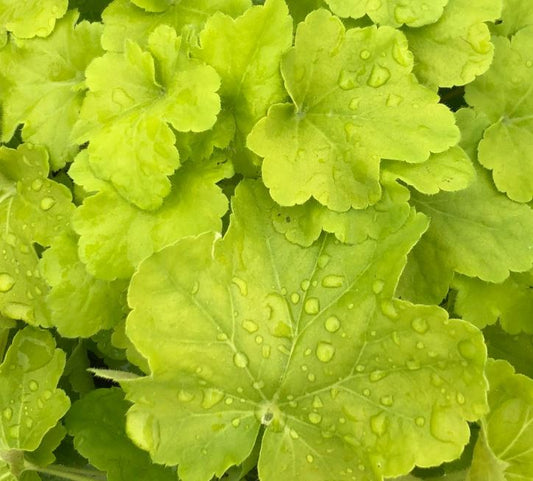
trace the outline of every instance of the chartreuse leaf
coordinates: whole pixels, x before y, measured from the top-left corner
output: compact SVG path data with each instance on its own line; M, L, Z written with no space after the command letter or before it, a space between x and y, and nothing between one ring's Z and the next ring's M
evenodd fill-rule
M533 11L530 2L527 0L503 0L503 9L501 17L501 22L497 25L493 26L493 31L499 35L510 37L526 26L533 25Z
M56 20L60 18L66 13L68 6L68 0L28 0L24 1L12 0L0 0L0 26L20 38L30 38L35 36L44 37L48 36L54 28Z
M103 13L104 31L102 39L102 46L109 51L120 52L124 50L127 39L135 42L142 46L146 45L149 36L152 31L162 24L169 25L179 33L184 26L190 25L200 29L210 16L219 12L235 17L241 15L251 4L251 0L182 0L178 2L167 0L137 0L133 2L129 0L114 0Z
M70 198L70 193L66 187L48 179L48 155L44 149L30 144L22 144L15 150L0 146L0 223L2 227L0 233L0 314L12 319L19 319L31 324L48 325L48 312L43 296L47 289L47 285L41 277L38 268L38 258L33 244L37 243L43 246L48 246L54 237L67 226L73 209Z
M496 36L493 40L496 49L494 60L488 72L466 87L465 97L468 103L478 111L485 113L492 123L485 132L479 146L479 163L491 170L497 188L508 195L513 200L520 202L529 202L533 197L533 115L533 97L530 92L533 81L533 25L521 30L510 39Z
M362 210L352 209L346 212L336 212L328 209L312 199L300 206L289 207L275 206L272 217L275 229L279 232L284 233L289 241L305 246L309 246L318 239L322 231L332 233L343 243L357 244L369 238L376 240L385 237L398 230L408 219L411 209L408 201L410 196L406 188L394 182L384 182L382 198L374 205Z
M47 296L47 304L50 310L51 324L65 337L88 337L103 329L110 329L123 318L125 309L125 292L127 288L127 283L120 281L108 282L97 279L87 272L85 265L79 260L77 237L69 232L64 232L53 241L51 248L45 251L41 260L40 267L44 277L51 289Z
M453 192L462 190L469 186L475 177L475 171L471 161L467 154L459 146L455 146L444 152L437 154L432 154L427 161L421 164L408 164L403 162L393 161L385 161L383 164L383 169L395 176L395 177L412 186L421 193L430 195L443 191Z
M65 436L67 431L61 423L58 423L45 434L38 448L31 452L25 454L25 459L37 466L46 466L52 464L56 459L54 452L58 447Z
M326 7L325 0L285 0L295 24L297 24L305 19L305 18L310 12L314 10L322 7Z
M133 310L127 320L127 334L149 362L151 376L120 382L134 405L128 412L127 431L136 444L149 451L155 462L178 466L179 477L185 481L207 481L248 457L260 432L264 431L258 467L260 480L298 479L374 480L408 473L415 463L425 467L458 457L470 434L466 420L475 420L485 411L484 346L480 332L466 321L448 320L446 312L435 306L418 306L392 298L406 255L427 225L423 216L414 213L401 229L379 240L367 240L355 246L340 244L332 235L324 235L308 249L291 243L273 229L271 218L274 205L262 184L246 180L237 187L229 230L222 240L211 234L185 239L145 259L132 279L128 299Z
M270 105L283 101L286 96L279 68L281 56L292 44L292 21L283 0L267 0L264 6L255 6L246 11L243 15L234 20L231 16L220 13L215 14L208 19L199 37L201 48L196 55L217 70L222 80L220 92L223 107L230 111L236 127L236 136L233 147L237 152L232 155L238 165L238 170L252 170L258 162L245 147L246 137L259 119L265 116Z
M503 360L495 361L491 360L487 366L487 376L490 384L489 399L490 411L482 421L482 430L475 449L471 468L467 477L467 481L514 481L527 480L533 471L533 380L520 374L514 374L514 370L510 364Z
M503 328L512 335L521 332L533 334L533 272L529 271L524 273L512 273L504 282L497 284L484 282L480 280L461 276L454 279L452 285L458 292L454 306L455 310L462 318L471 322L480 328L493 324L499 320Z
M365 0L361 1L343 0L326 0L332 11L336 14L342 17L349 17L358 18L362 17L366 14L376 23L384 25L389 25L397 27L404 24L413 27L418 27L436 22L443 13L443 8L448 2L448 0L435 0L431 1L423 0L412 0L408 1L404 0Z
M363 208L377 202L381 195L379 180L380 157L417 163L425 161L431 153L444 151L458 140L458 132L450 112L442 105L437 105L437 95L418 84L411 72L413 60L403 33L389 27L370 27L345 30L340 20L324 10L316 10L298 27L295 46L284 56L281 66L286 87L294 103L276 104L271 107L267 117L258 122L248 139L248 146L264 158L262 169L264 181L274 199L281 205L288 206L303 203L312 197L332 210L345 211L351 208Z
M472 277L477 277L486 282L501 283L508 277L511 271L520 272L529 270L533 263L533 252L530 248L533 231L533 212L529 206L516 203L496 191L487 172L477 167L477 176L471 186L460 192L445 192L430 196L412 192L411 201L418 211L426 214L431 220L430 225L425 235L413 250L410 260L403 275L401 290L403 296L416 302L439 303L446 294L454 271Z
M52 169L56 170L64 166L67 161L71 161L77 147L70 139L72 128L78 117L84 95L84 71L91 60L102 53L99 41L102 29L100 24L76 23L79 15L75 12L69 12L58 24L53 33L48 38L14 42L10 42L6 48L0 50L1 74L8 83L3 93L2 141L6 142L10 139L19 124L25 124L21 134L24 140L46 146L49 151Z
M492 61L494 50L489 29L485 22L493 21L500 16L502 0L449 0L442 16L437 23L418 29L407 29L405 33L409 42L409 48L413 51L416 60L414 70L415 74L423 83L434 86L449 87L456 85L465 85L487 71Z
M75 448L97 468L107 472L107 481L173 481L177 478L173 470L152 463L148 454L135 446L127 436L125 430L125 416L129 405L120 389L112 388L94 390L73 404L66 418L66 424L69 434L74 437Z
M89 161L93 170L99 178L110 181L124 198L143 209L154 209L160 206L163 200L170 192L171 184L168 178L180 164L178 152L174 146L175 136L170 126L179 131L200 131L208 129L214 124L220 107L219 97L216 93L219 86L219 78L214 69L180 53L181 39L169 26L160 26L150 35L148 51L141 49L136 43L128 42L124 53L108 53L92 62L86 72L89 90L82 107L80 120L75 124L74 135L78 142L89 141Z
M57 349L50 333L30 327L27 327L16 334L0 368L0 403L2 411L0 421L0 450L3 460L11 465L13 473L22 467L15 465L20 461L21 451L32 451L37 449L49 431L55 427L59 419L68 411L70 403L65 393L56 387L64 368L65 356L61 350Z
M79 243L79 254L88 271L99 279L110 280L117 278L129 278L140 261L165 246L173 243L185 236L196 235L206 231L218 231L222 228L221 218L228 209L227 199L215 182L232 175L231 166L227 163L220 163L215 155L211 160L204 162L187 162L172 178L172 190L159 209L151 211L143 211L128 202L112 188L108 188L93 196L87 197L74 215L73 224L76 231L80 236ZM83 156L75 160L83 163ZM83 180L88 180L86 171Z

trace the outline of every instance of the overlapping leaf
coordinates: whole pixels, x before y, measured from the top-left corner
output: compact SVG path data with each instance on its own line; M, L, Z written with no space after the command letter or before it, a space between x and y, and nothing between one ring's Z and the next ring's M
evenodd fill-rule
M48 155L44 149L35 147L30 144L23 144L16 150L0 147L0 220L2 227L0 234L0 313L9 318L23 320L31 324L48 325L48 310L43 297L47 289L47 285L40 276L34 243L44 246L49 246L54 237L67 227L73 210L70 193L64 186L48 179Z
M505 193L512 199L519 202L529 202L533 197L533 51L533 25L521 30L510 39L499 37L493 39L496 49L494 61L489 71L467 87L465 97L468 103L477 110L487 115L491 124L485 132L479 146L479 162L492 171L495 184L500 191Z
M140 0L136 1L124 0L114 0L106 9L102 15L105 27L102 42L103 47L108 51L121 52L125 49L126 40L133 41L142 46L146 45L150 34L160 25L169 25L179 33L184 26L190 25L194 27L201 27L210 16L219 12L235 17L243 13L251 4L250 0L182 0L178 2L166 0Z
M375 23L397 27L403 25L414 27L418 27L436 22L443 13L443 9L449 0L435 0L431 1L423 0L364 0L360 1L344 0L325 0L334 13L342 17L349 17L358 18L368 15Z
M492 60L494 49L491 41L491 37L487 22L497 19L501 11L501 0L450 0L442 16L437 23L418 29L406 29L405 33L409 41L409 46L416 58L414 72L421 81L432 86L451 87L455 85L465 85L488 70Z
M501 22L494 26L493 27L493 31L499 35L510 37L526 26L533 25L533 10L529 1L527 0L503 0L503 8L501 18Z
M225 162L219 163L215 157L205 163L193 162L186 163L172 178L172 190L159 209L151 211L144 211L129 203L113 189L108 187L95 195L85 199L74 215L73 224L76 231L80 236L79 243L79 255L90 273L100 279L111 280L118 278L129 278L140 261L163 247L189 235L197 235L206 231L219 231L221 227L221 218L227 210L227 199L215 183L231 175L231 167ZM101 185L84 170L82 166L78 166L81 177L79 181L89 186L89 190L96 185ZM76 160L75 164L86 162L86 156L82 155ZM78 182L75 173L73 178Z
M220 92L223 108L228 111L235 125L236 131L232 156L242 172L253 172L257 167L258 161L245 146L247 136L256 122L265 115L270 105L284 100L286 96L279 68L281 56L292 45L292 23L286 4L281 0L268 0L264 6L256 6L247 10L242 16L234 20L231 16L218 13L208 19L199 37L201 49L197 52L197 56L216 69L222 80Z
M88 337L103 329L109 329L120 322L124 316L125 306L125 292L127 288L127 283L118 281L108 282L96 279L88 273L85 266L79 259L77 237L71 233L65 232L53 241L51 248L44 252L40 265L40 269L46 281L52 287L46 298L47 305L50 310L50 323L65 337Z
M48 36L54 28L56 20L60 18L66 13L68 6L68 0L27 0L23 1L15 0L0 0L0 27L1 27L21 38L30 38L35 36L44 37Z
M77 24L78 14L70 11L58 24L52 35L44 39L10 42L8 46L0 51L0 74L7 83L3 92L2 140L6 142L10 139L19 124L23 124L22 136L24 140L46 146L50 153L52 170L56 170L64 166L66 162L71 161L77 149L71 138L72 127L78 118L85 92L84 73L87 66L94 58L102 53L100 45L101 25L84 22Z
M295 46L285 56L282 62L282 71L286 87L294 103L278 104L271 107L267 117L257 124L248 139L248 146L264 158L262 169L264 181L275 201L285 206L301 204L313 197L321 204L337 211L367 207L380 199L379 171L380 157L417 163L426 160L432 152L443 152L458 140L458 133L451 114L443 105L437 105L438 98L434 93L419 85L411 73L413 61L403 34L389 27L345 30L341 22L324 10L316 10L298 27Z
M74 437L75 446L81 454L88 458L92 465L99 469L107 472L107 481L114 481L174 481L176 477L175 473L167 468L153 464L148 454L135 446L127 436L125 430L125 415L129 405L124 399L124 394L117 388L94 390L73 405L66 419L66 424L70 435Z
M487 375L490 386L489 399L490 411L483 420L481 433L477 443L467 481L518 481L527 480L533 471L533 381L525 376L515 373L511 365L504 361L491 361L487 367Z
M171 184L168 178L180 164L179 154L174 145L175 137L170 125L178 131L201 131L211 128L221 105L217 93L220 78L212 68L190 58L181 51L181 40L172 28L164 25L157 28L150 36L148 52L129 40L123 53L108 53L92 62L86 73L89 92L82 106L81 119L76 123L74 135L79 143L89 141L89 162L98 177L111 182L123 197L143 209L154 209L160 206L163 200L170 192Z
M131 283L129 298L133 311L127 319L127 334L150 364L151 376L122 382L128 399L134 403L128 414L127 431L137 444L150 452L155 462L178 465L179 477L185 481L206 481L245 459L250 454L262 425L264 430L258 469L262 481L285 479L325 480L373 480L407 473L415 463L425 466L453 459L460 453L470 434L466 420L475 420L485 411L484 344L478 330L466 322L447 319L447 313L435 306L417 306L391 298L406 255L427 224L423 216L413 214L400 230L378 241L368 240L354 247L341 244L328 234L307 249L291 243L273 229L271 222L273 203L260 183L242 182L236 191L230 228L223 241L210 234L183 240L151 256L140 266Z

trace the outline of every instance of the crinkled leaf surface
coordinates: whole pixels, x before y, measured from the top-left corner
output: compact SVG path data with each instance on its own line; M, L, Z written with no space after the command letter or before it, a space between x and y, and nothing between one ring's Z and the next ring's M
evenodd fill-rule
M504 281L511 271L522 272L530 269L533 263L533 252L530 247L533 234L533 212L529 206L513 202L494 188L489 173L478 167L476 179L467 189L457 192L445 192L430 196L412 192L411 201L418 211L425 213L430 219L430 225L426 233L413 250L402 279L401 292L406 298L419 302L439 303L446 294L454 271L472 277L477 277L485 281L498 283Z
M174 481L176 477L175 473L167 468L153 464L148 454L135 446L127 436L125 430L125 417L129 404L124 399L124 394L119 388L93 390L80 400L74 403L66 418L66 424L69 434L74 437L74 443L77 450L90 461L92 465L99 469L107 472L107 481Z
M231 168L228 163L220 163L215 156L211 161L186 163L172 178L172 190L159 209L151 211L144 211L129 203L111 187L85 199L83 205L78 208L73 219L74 228L80 236L79 245L80 259L86 264L88 271L99 279L110 280L117 278L129 278L140 261L165 246L173 243L185 236L196 235L206 231L219 231L222 227L221 218L227 210L228 204L227 199L215 182L231 175ZM82 156L76 162L84 160Z
M409 42L409 47L413 52L416 59L414 72L421 81L431 86L451 87L455 85L465 85L487 71L492 61L494 50L489 29L485 22L492 21L499 17L501 10L501 0L450 0L438 22L419 29L406 29L405 33Z
M482 421L482 432L475 449L471 468L466 481L518 481L527 480L533 471L533 381L525 376L514 373L512 366L505 361L490 361L487 366L487 376L490 384L489 401L490 411Z
M56 20L60 18L66 13L68 6L68 0L0 0L0 26L11 32L18 37L23 38L30 38L35 36L44 37L48 36L54 28Z
M135 43L128 41L124 53L108 53L92 62L86 72L89 91L83 104L80 119L75 126L74 135L78 142L89 141L89 162L98 177L111 182L124 198L143 209L154 209L160 206L164 198L169 194L171 186L168 176L172 174L180 164L179 154L174 145L175 137L169 124L178 131L200 131L208 129L214 125L221 101L216 93L219 87L219 77L213 68L191 59L180 51L181 39L171 27L163 25L157 28L150 36L148 51L143 50Z
M33 243L48 246L54 237L68 225L73 209L70 193L64 186L48 179L48 155L44 149L24 143L15 150L0 146L0 223L2 227L0 234L0 313L9 318L23 320L31 324L48 325L48 314L43 295L47 289L46 283L41 279L38 269L38 259Z
M418 27L436 22L442 14L444 6L448 3L448 0L434 0L430 1L424 0L360 0L356 1L350 0L325 0L334 13L342 17L349 17L358 18L368 15L375 23L397 27L403 25L414 27Z
M217 12L225 13L235 18L243 13L251 4L250 0L182 0L178 2L166 0L139 0L135 2L128 0L114 0L101 15L104 22L104 33L102 39L102 45L106 50L118 52L123 51L127 39L134 41L142 46L146 45L150 33L161 24L169 25L179 32L187 25L200 29L209 17Z
M59 422L45 434L38 448L31 452L25 454L25 458L33 464L40 466L46 466L52 464L56 459L54 452L58 447L66 434L66 428Z
M325 480L375 480L407 473L415 463L426 466L457 457L470 434L466 420L475 420L485 411L484 348L481 333L467 322L447 319L446 312L435 306L417 306L392 298L407 253L427 225L423 216L414 213L400 230L378 241L370 240L354 246L340 244L332 235L323 235L315 245L305 249L289 242L273 229L271 219L273 204L262 185L244 181L237 187L229 230L224 239L215 241L211 234L185 239L149 257L134 275L128 296L132 311L127 321L127 334L150 364L151 376L121 382L134 406L128 411L127 432L138 445L149 451L155 462L178 465L179 477L185 481L206 481L245 459L251 451L262 424L264 431L258 468L262 481L285 479Z
M84 95L84 71L91 60L102 53L100 45L101 25L84 22L75 25L79 15L75 12L70 12L57 25L53 33L48 38L13 42L0 51L0 73L8 83L3 93L2 140L8 142L19 124L25 124L21 134L24 140L46 146L50 154L52 170L56 170L64 166L67 161L71 161L77 147L70 138L73 125L78 118Z
M465 97L468 103L477 110L486 114L492 123L485 132L478 148L480 163L492 171L494 181L499 190L506 193L511 199L520 202L529 202L533 197L533 101L533 25L521 30L510 39L496 36L493 40L496 48L494 61L489 71L467 87Z
M410 196L406 188L394 182L384 183L382 198L376 204L365 209L351 209L346 212L336 212L328 209L312 199L300 206L289 207L275 206L272 218L277 231L285 234L288 240L303 246L309 246L318 239L322 231L333 233L341 242L355 244L362 242L368 238L377 239L387 236L399 229L405 222L409 216L411 208L408 202Z
M527 0L503 0L503 8L501 18L502 22L497 25L493 26L493 31L499 35L510 37L526 26L533 25L533 10L529 1Z
M65 337L89 337L102 329L110 329L124 317L125 305L125 292L127 288L127 283L120 281L109 282L96 279L88 273L85 266L78 257L77 237L69 232L65 232L54 240L50 248L45 251L41 260L40 268L46 281L52 287L46 299L50 312L51 324Z
M217 70L222 80L220 92L223 107L230 112L236 127L236 136L234 143L232 156L239 165L244 163L239 170L247 171L253 169L253 165L258 163L245 146L247 136L256 122L266 114L269 106L275 103L283 101L287 95L284 89L279 67L281 56L292 44L292 21L283 0L267 0L264 6L255 6L246 11L242 16L234 20L231 16L218 13L208 19L199 37L201 48L196 55Z
M16 334L3 362L0 366L0 402L2 413L0 424L0 449L5 450L17 450L32 451L38 448L44 436L68 410L70 403L65 393L56 387L64 368L65 356L61 350L57 349L50 333L30 327L27 327Z
M354 28L346 31L339 19L324 10L316 10L298 27L295 46L284 57L281 66L286 87L294 103L278 104L271 107L267 117L258 122L248 139L248 146L264 158L262 169L264 181L276 201L283 206L300 205L312 197L332 210L345 211L351 207L362 208L375 203L380 199L379 171L380 157L419 163L425 161L431 153L444 151L458 140L458 132L450 112L442 105L437 105L437 95L418 84L411 72L413 60L403 33L389 27Z
M529 271L524 273L512 273L504 282L497 284L484 282L478 279L461 276L454 279L452 285L458 292L455 302L454 309L462 318L481 328L499 321L504 329L511 334L522 332L533 334L533 272Z
M444 191L452 192L462 190L469 186L475 177L475 171L471 161L467 154L459 146L454 146L446 151L438 154L432 154L426 162L419 164L408 164L404 162L392 161L385 161L383 164L383 169L404 182L414 187L418 192L429 195Z

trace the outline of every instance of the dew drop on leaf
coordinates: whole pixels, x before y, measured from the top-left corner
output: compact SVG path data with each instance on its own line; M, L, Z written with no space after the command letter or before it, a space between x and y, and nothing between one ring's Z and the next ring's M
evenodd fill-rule
M233 357L233 361L236 367L241 368L245 368L247 367L249 362L248 358L245 353L240 352L236 352Z
M43 211L47 211L49 210L55 205L56 201L51 197L43 197L45 198L41 199L39 206Z
M392 107L396 107L400 105L403 101L403 97L400 96L395 94L391 94L387 97L386 104L387 106Z
M34 423L33 419L29 417L28 416L25 420L25 424L28 429L32 428L32 427Z
M188 391L184 390L180 390L178 393L178 400L181 402L190 402L194 397L194 395Z
M300 285L302 290L305 291L307 291L309 289L310 285L310 281L308 280L303 280Z
M262 354L263 358L267 359L270 357L271 353L271 347L268 345L264 345L262 348Z
M312 405L314 408L319 409L323 407L323 403L320 397L318 396L314 396Z
M263 340L263 337L259 335L255 337L255 341L257 345L262 344Z
M254 322L250 320L245 320L242 322L242 326L247 332L252 333L256 332L258 329L258 325Z
M456 396L457 403L461 405L463 405L465 402L465 398L463 394L459 392L458 392Z
M9 426L8 432L9 436L13 438L17 438L19 435L19 427L18 425L14 425L10 427Z
M364 60L370 59L371 52L365 49L360 52L360 58Z
M240 418L234 418L231 422L231 423L233 427L237 427L239 426L241 421L240 422Z
M343 276L335 275L329 275L325 277L324 277L322 281L322 286L328 288L338 288L342 286L344 281L344 277Z
M293 304L297 304L298 303L300 299L300 295L297 293L295 292L291 294L290 299Z
M329 342L322 341L317 344L316 351L316 355L319 361L326 363L332 360L334 356L335 352L335 347Z
M312 373L308 374L307 378L310 382L314 382L316 380L316 376Z
M382 379L387 376L386 372L385 372L381 370L376 370L372 372L371 372L369 376L370 381L372 382L376 382Z
M323 417L319 414L314 412L310 412L308 416L309 421L313 424L318 424L321 422L322 418Z
M358 97L354 98L350 101L349 106L350 110L354 111L358 110L360 103L360 98L356 98Z
M9 406L2 411L2 415L5 420L8 421L12 419L13 413L13 411Z
M378 279L373 282L372 287L374 294L379 294L382 292L385 285L385 282L382 280Z
M238 277L233 277L232 280L233 284L234 284L238 287L240 294L245 298L248 294L248 286L246 282Z
M387 83L391 75L389 70L385 67L380 66L375 64L372 69L371 73L367 81L367 84L372 87L375 88L381 87Z
M424 334L428 329L428 325L424 318L416 318L411 322L411 326L414 331L420 334Z
M36 192L40 191L43 185L43 181L42 180L37 178L38 179L34 179L31 184L31 188Z
M34 380L30 380L28 385L30 390L34 392L38 390L39 386L38 382Z
M392 406L394 401L393 400L393 396L389 395L385 395L387 396L382 396L380 399L380 403L385 406Z
M314 459L314 457L310 454L309 453L306 457L307 462L309 463L313 463Z
M420 427L422 427L424 426L426 421L424 417L420 416L415 419L415 424Z
M6 273L0 273L0 292L4 293L10 291L14 285L15 284L15 280L10 274Z
M298 433L293 429L292 428L289 432L290 437L293 439L298 439L299 437Z
M220 390L211 388L208 388L203 391L203 396L201 406L205 409L209 409L219 403L224 397L224 393Z
M350 90L355 88L357 84L353 73L348 71L348 70L343 69L340 73L338 80L338 84L341 89L346 90Z
M336 316L331 316L326 319L326 320L324 324L325 329L330 333L334 333L338 331L341 325L341 324L339 320Z
M370 425L372 432L379 436L383 435L387 429L387 418L385 412L378 413L380 414L375 415L370 418Z
M468 360L475 358L477 351L474 345L471 341L467 340L464 340L458 343L458 349L462 357Z
M411 359L406 361L406 365L407 369L412 371L419 370L420 368L420 362L417 360Z
M398 313L392 301L388 300L384 300L381 304L381 309L383 313L383 314L392 320L394 320L398 318Z
M367 397L369 397L371 393L370 389L366 388L363 391L363 395Z
M306 313L310 315L313 315L317 314L320 310L320 304L318 299L316 298L309 298L305 303L304 309Z

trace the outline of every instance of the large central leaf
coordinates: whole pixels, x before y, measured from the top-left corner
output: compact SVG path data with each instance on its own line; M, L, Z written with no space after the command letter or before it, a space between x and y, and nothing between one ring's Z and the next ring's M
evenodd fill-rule
M447 313L435 306L418 306L392 298L406 255L428 225L424 215L414 214L393 234L351 246L342 244L332 235L324 235L308 249L291 243L273 228L271 218L274 205L260 183L242 182L236 193L229 231L223 239L214 241L211 234L183 240L147 258L133 278L128 298L133 310L127 321L127 334L150 364L151 376L122 382L129 400L135 402L128 415L127 431L137 444L149 450L156 463L179 464L179 476L185 481L207 481L248 457L263 426L259 473L262 480L300 479L308 481L377 479L408 473L415 463L425 466L456 458L470 435L466 420L475 420L485 411L484 346L479 330L465 322L447 319Z

